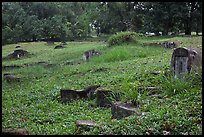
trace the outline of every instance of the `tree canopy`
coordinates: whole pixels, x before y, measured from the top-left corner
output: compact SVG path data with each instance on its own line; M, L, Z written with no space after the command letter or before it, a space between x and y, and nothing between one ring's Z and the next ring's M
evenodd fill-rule
M197 33L202 31L202 2L2 2L2 44L12 43L16 43L20 41L52 40L59 41L64 41L87 37L91 35L92 29L96 31L97 35L104 34L113 34L120 31L131 31L143 33L148 32L153 32L158 35L160 31L164 35L168 35L169 32L178 33L182 32L189 36L193 30Z

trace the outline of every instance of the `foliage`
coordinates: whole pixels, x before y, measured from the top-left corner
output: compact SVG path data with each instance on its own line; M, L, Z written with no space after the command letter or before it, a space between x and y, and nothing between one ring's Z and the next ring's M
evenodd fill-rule
M75 134L86 135L144 135L148 134L155 135L163 135L163 131L167 131L172 135L181 135L183 134L202 135L202 71L190 74L185 81L182 81L174 86L172 82L180 82L175 80L165 79L163 73L157 75L151 74L152 71L161 70L162 72L169 69L172 49L164 49L160 47L140 46L131 43L119 46L107 47L104 42L99 41L91 42L90 41L68 42L63 50L55 50L54 46L47 46L45 42L25 42L19 43L23 49L25 49L34 55L29 58L24 58L16 60L2 60L2 66L15 65L19 65L23 67L9 70L2 70L2 107L2 129L7 128L26 128L31 135L71 135ZM119 100L124 102L139 101L139 106L137 111L134 115L119 120L111 119L111 109L107 108L97 107L95 100L83 99L79 99L69 103L61 103L60 92L60 88L83 89L94 84L100 84L102 88L109 89L123 94ZM188 37L156 36L154 37L147 37L142 40L144 45L150 42L159 42L167 39L171 41L178 40L182 42L188 47L195 47L202 43L202 36ZM122 60L122 58L111 61L96 61L97 58L104 57L118 51L130 54ZM94 120L100 127L93 127L86 129L78 129L76 125L76 120ZM82 62L81 57L84 52L93 48L98 51L102 51L102 54L91 59L87 62ZM137 87L146 86L162 87L162 90L153 95L147 94L147 92L137 94ZM22 76L22 82L7 83L3 77L4 72ZM2 47L2 57L6 56L13 51L18 44L10 44ZM54 64L50 67L34 66L27 65L41 61L45 61ZM175 94L166 94L171 92L166 86L171 86L176 89ZM138 57L139 52L146 54L146 57ZM71 61L76 64L73 65L64 63ZM165 85L168 80L170 82Z
M112 46L119 45L123 43L127 43L131 42L136 43L138 41L139 35L135 32L118 32L118 33L113 35L109 38L107 42L108 44L108 46Z
M89 37L93 35L113 34L122 31L131 31L145 34L147 32L153 32L158 36L160 31L164 35L168 35L169 31L175 34L185 32L186 35L190 35L192 31L195 31L197 36L202 30L202 2L130 2L61 2L2 2L2 44L4 45L8 43L15 43L25 41L50 40L61 41L67 41Z

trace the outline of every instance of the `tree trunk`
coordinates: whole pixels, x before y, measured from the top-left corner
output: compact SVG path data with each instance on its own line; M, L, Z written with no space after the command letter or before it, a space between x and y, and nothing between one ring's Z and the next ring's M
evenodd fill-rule
M191 35L191 18L188 18L185 24L186 25L185 28L185 35Z

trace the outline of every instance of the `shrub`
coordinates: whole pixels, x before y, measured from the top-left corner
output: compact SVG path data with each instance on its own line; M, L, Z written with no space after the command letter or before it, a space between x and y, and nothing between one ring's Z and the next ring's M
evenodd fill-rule
M131 32L127 31L128 32L120 32L111 36L108 40L107 43L108 41L108 46L121 45L119 44L133 42L137 42L137 38L140 36L135 32Z

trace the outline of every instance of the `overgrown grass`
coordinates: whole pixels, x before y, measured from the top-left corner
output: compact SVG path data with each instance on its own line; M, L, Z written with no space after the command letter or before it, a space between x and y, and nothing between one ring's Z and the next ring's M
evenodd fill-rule
M18 82L8 83L2 78L2 128L25 128L33 135L45 135L66 134L70 135L75 134L85 135L90 134L96 135L103 134L136 135L146 135L150 127L153 129L152 134L156 135L163 134L163 131L168 131L173 135L180 135L186 133L197 135L202 135L201 125L202 117L202 102L201 98L202 92L202 72L201 70L182 81L169 77L164 77L164 73L157 75L150 74L150 72L157 70L165 71L169 70L171 57L173 49L165 49L158 47L144 46L131 43L108 48L104 42L67 42L66 48L55 50L54 46L48 46L41 42L37 43L20 43L21 47L35 54L32 57L18 60L2 61L2 65L10 65L14 64L18 65L42 61L47 61L55 65L51 67L35 66L29 66L22 68L2 71L3 74L8 72L22 76L22 82ZM118 120L111 119L111 109L97 107L94 100L83 99L64 104L60 101L60 88L81 89L94 84L98 84L118 93L123 93L121 97L121 101L130 101L139 103L138 111L132 116ZM148 37L141 40L144 43L154 42L168 40L172 41L177 40L182 41L186 47L195 47L202 42L201 37L174 37ZM102 55L94 57L88 62L81 62L81 64L71 65L65 65L64 62L69 61L78 61L81 59L83 52L90 49L95 49L103 54ZM79 129L78 131L75 124L76 120L92 120L101 125L101 128ZM162 91L158 91L158 96L152 96L146 93L137 93L137 87L147 86L162 87ZM14 51L16 44L3 46L2 56L5 56Z

